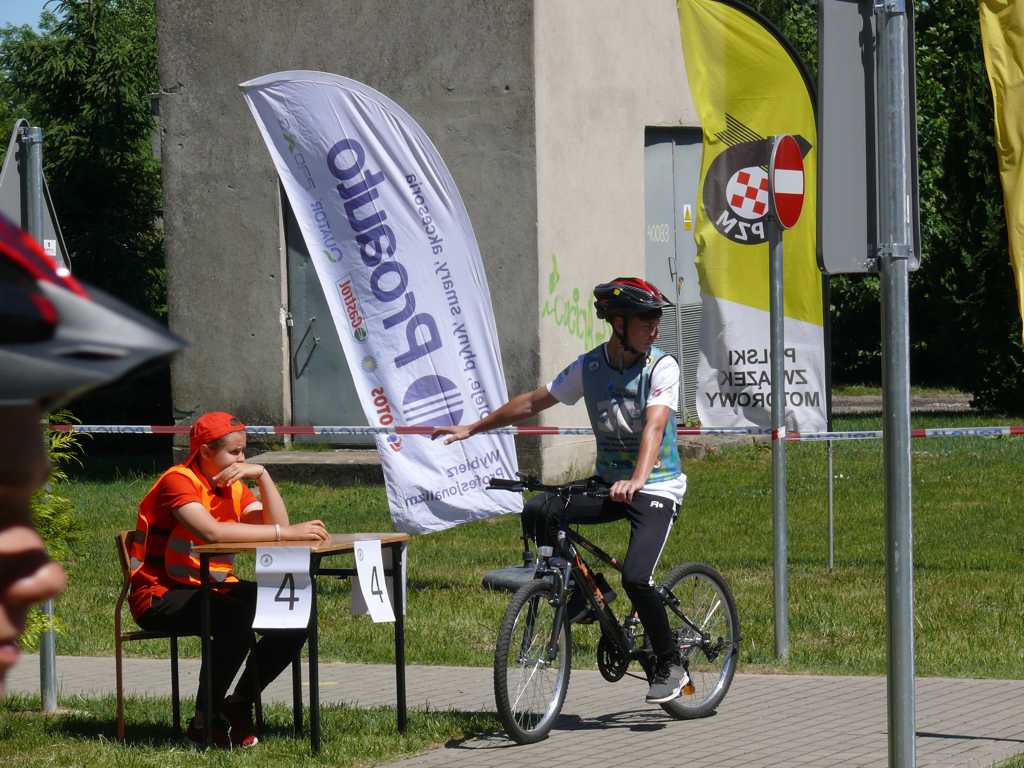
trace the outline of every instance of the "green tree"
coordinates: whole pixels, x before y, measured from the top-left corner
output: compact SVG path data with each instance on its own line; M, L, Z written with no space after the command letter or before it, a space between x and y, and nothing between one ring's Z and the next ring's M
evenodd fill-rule
M994 119L991 94L986 78L976 3L971 0L949 0L924 4L917 18L917 87L923 264L911 281L912 333L916 340L912 365L921 371L923 378L954 384L973 393L976 405L1013 412L1021 409L1018 393L1024 381L1024 350L1021 345L1021 325L1015 303L1015 290L1008 262L1008 242L994 140Z
M60 493L69 480L66 468L73 464L81 464L82 449L81 442L82 435L71 432L60 432L44 429L43 438L46 442L51 470L47 483L33 494L31 505L34 523L44 541L50 556L66 565L70 564L76 544L84 527L76 516L72 501ZM60 632L65 624L54 617L53 624L40 609L34 609L30 615L22 643L27 648L36 650L42 632L52 628ZM48 424L66 424L78 421L68 410L59 410L48 415Z
M76 274L147 312L161 316L165 311L165 285L159 216L161 205L160 171L151 146L154 125L149 96L157 91L154 0L59 0L43 13L38 34L28 26L0 28L0 116L10 126L14 117L24 117L44 128L44 160L46 173Z
M973 393L976 406L1011 411L1020 411L1018 393L1024 381L1024 358L1013 282L1009 268L1006 230L995 149L992 104L985 72L975 0L936 0L916 4L917 97L922 248L922 266L910 278L912 375L914 382L956 386ZM879 381L881 376L879 301L877 276L835 276L831 281L833 375L836 382ZM753 0L752 5L782 30L813 72L817 69L816 4L787 0Z
M158 91L154 0L51 0L42 16L39 33L27 26L0 28L0 126L10 126L21 116L44 129L44 167L75 275L160 319L167 314L162 230L160 168L152 147L155 127L150 97ZM169 372L164 367L89 396L76 404L76 410L88 420L148 423L167 419L170 411Z

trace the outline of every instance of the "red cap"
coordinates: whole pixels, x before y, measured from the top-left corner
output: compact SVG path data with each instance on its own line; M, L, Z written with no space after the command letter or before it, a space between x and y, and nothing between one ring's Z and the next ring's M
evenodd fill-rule
M245 430L246 426L238 418L227 412L208 412L197 419L190 428L190 452L185 462L186 465L192 462L202 446L232 433Z

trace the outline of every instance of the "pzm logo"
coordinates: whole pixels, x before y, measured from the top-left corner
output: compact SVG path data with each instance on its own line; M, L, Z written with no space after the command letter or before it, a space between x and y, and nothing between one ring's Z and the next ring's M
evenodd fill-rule
M718 232L734 242L747 245L762 244L767 238L765 221L769 208L769 183L767 170L771 149L771 140L758 140L736 144L727 148L712 161L705 178L703 193L703 206ZM806 156L812 146L804 139L796 136L802 155Z

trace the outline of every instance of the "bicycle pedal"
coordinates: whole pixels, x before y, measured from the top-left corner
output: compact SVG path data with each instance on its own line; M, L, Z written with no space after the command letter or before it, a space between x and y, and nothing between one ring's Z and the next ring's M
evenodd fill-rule
M592 610L588 609L578 614L571 619L571 623L576 624L591 624L595 622L597 617Z

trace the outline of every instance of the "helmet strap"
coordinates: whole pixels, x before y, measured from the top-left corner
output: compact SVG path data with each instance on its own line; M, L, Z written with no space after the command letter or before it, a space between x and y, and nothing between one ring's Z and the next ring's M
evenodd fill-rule
M624 352L628 352L634 355L638 355L641 353L631 346L628 341L628 333L629 315L622 315L623 324L621 332L616 329L614 323L611 324L613 333L620 343L619 368L621 370L625 368L624 358Z

